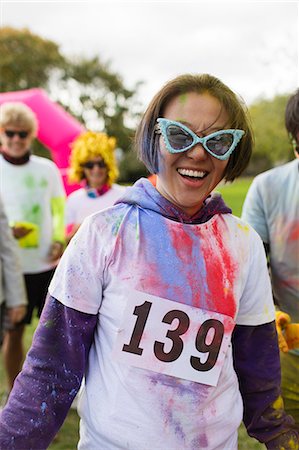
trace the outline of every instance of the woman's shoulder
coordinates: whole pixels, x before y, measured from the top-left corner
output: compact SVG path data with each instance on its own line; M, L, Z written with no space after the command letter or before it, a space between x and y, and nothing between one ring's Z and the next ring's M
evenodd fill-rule
M251 240L257 241L261 241L261 239L259 235L251 225L240 218L232 214L226 214L221 216L231 230L233 234L237 237L240 237L242 241L246 240L246 237Z
M123 192L126 190L127 186L122 185L118 184L112 184L111 188L113 191L122 193Z
M30 158L30 162L40 167L50 168L52 169L59 170L58 166L55 163L55 162L48 158L36 155L31 155Z

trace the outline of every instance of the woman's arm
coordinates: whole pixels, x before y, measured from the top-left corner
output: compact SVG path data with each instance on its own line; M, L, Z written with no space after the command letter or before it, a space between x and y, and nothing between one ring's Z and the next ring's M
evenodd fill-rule
M33 342L25 361L23 369L17 378L7 404L1 414L0 419L0 450L40 449L46 449L63 423L72 402L80 387L81 381L84 374L89 351L93 338L94 331L97 321L97 316L80 312L65 306L49 295L37 329L34 335Z
M295 431L293 418L285 413L281 396L280 385L281 379L279 353L276 329L274 322L256 326L236 325L232 339L235 370L238 376L240 389L244 405L244 414L243 419L249 435L264 443L268 449L299 449L298 433Z

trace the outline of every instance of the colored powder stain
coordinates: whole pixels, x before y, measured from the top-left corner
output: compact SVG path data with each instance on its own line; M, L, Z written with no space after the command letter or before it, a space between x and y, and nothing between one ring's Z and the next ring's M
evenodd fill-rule
M193 400L196 391L196 403L203 402L208 397L211 387L207 385L202 385L198 383L183 380L163 374L154 374L149 377L152 384L156 387L161 387L163 391L165 387L169 387L175 390L176 396L183 397L188 397Z
M193 241L192 239L183 228L182 226L177 225L176 229L174 231L172 227L171 226L169 230L172 238L172 244L178 256L182 261L184 263L188 263L192 260L193 246Z
M44 178L43 177L40 181L39 185L41 186L39 187L46 188L48 185L48 181Z
M143 277L144 286L149 284L150 279L155 283L154 287L156 294L162 297L185 303L192 303L192 297L186 284L186 273L188 273L188 265L177 259L176 252L171 241L170 235L166 221L151 221L145 224L145 229L149 228L149 233L140 235L140 245L142 245L142 254L144 259L140 261L140 270L146 275ZM185 291L184 298L176 296L178 287L180 288L184 287Z
M77 393L77 389L72 389L69 393L70 396L75 396Z
M234 317L236 312L236 306L233 291L233 287L237 272L237 268L228 249L224 245L225 236L220 228L220 225L215 221L212 225L212 230L211 239L205 242L203 249L203 252L206 264L207 280L210 297L210 307L221 313Z
M24 182L25 186L29 189L35 189L36 185L35 184L35 178L31 175L29 175L24 178Z
M283 409L284 407L284 405L283 400L281 396L279 396L272 405L273 408L276 409Z
M39 204L36 204L32 206L31 213L33 216L37 217L39 216L41 212L41 208Z
M205 434L201 434L203 435L200 435L198 439L198 443L199 445L194 448L206 448L208 447L208 443L207 436Z
M38 204L34 204L29 206L27 210L24 209L23 214L27 221L37 224L41 223L42 214L41 213L41 206Z
M290 450L298 450L299 447L297 442L293 439L295 438L291 438L288 442L287 446L288 445L286 448Z
M116 236L117 235L123 219L123 215L118 217L117 217L115 222L114 223L112 227L112 232L113 236Z
M51 393L51 395L54 399L55 398L57 397L57 393L55 389L53 389Z
M174 429L175 435L179 437L181 440L185 441L185 437L186 437L182 427L178 420L175 419L173 415L173 411L171 407L169 410L170 411L166 411L167 417L166 415L165 422L166 426L170 425L169 426L173 429Z
M174 258L178 259L180 264L176 274L176 282L180 281L180 285L184 293L184 303L185 303L195 306L206 307L205 300L207 292L206 275L205 261L201 252L200 241L199 237L194 232L194 228L186 227L176 224L176 227L169 227L169 235L171 239L171 246L175 253Z
M247 234L249 233L249 226L245 224L239 223L238 222L237 227L243 231Z
M295 222L297 223L293 224L292 230L290 234L290 239L291 241L295 241L297 243L299 240L299 222Z
M41 410L43 414L44 414L47 408L47 403L46 402L42 402L41 405Z
M44 327L48 328L52 328L54 326L54 322L51 318L50 320L46 320L44 323Z
M188 97L186 93L182 94L181 94L178 99L179 100L179 104L180 102L183 106L186 102ZM180 121L180 119L175 119L178 121Z

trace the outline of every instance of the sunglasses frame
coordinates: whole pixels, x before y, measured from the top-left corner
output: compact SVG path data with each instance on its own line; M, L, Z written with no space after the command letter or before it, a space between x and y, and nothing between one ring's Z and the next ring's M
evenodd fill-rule
M99 168L103 168L101 169L107 168L105 161L101 160L103 161L94 161L96 162L90 161L85 162L87 163L82 164L82 168L84 169L88 169L92 170L96 165ZM90 167L87 166L90 165Z
M8 138L12 138L16 135L18 135L20 139L25 139L29 136L29 132L24 130L25 131L17 131L6 129L5 128L4 133Z
M184 152L195 146L196 144L200 143L207 152L214 157L220 160L227 160L235 149L242 137L246 133L242 130L236 129L231 129L219 130L215 132L201 138L196 135L193 131L183 124L179 122L162 118L158 118L157 121L158 123L156 128L156 132L161 134L163 138L166 147L169 152L174 154ZM193 138L193 142L185 148L181 149L174 149L171 145L168 138L167 133L167 126L174 125L178 126L188 133ZM218 136L223 134L229 134L233 136L233 141L228 151L223 155L218 155L212 152L207 146L207 141L214 137Z

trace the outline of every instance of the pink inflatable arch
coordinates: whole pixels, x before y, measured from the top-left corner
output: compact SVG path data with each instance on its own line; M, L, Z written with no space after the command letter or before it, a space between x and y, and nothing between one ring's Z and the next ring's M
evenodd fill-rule
M73 117L68 113L58 104L51 101L43 89L37 88L28 90L0 93L0 104L7 102L14 102L19 101L24 103L32 109L36 115L38 120L38 132L37 136L41 143L47 147L50 151L53 159L61 171L67 194L77 189L80 185L72 185L68 184L66 173L69 162L69 157L71 149L70 144L75 138L85 130L83 126Z

